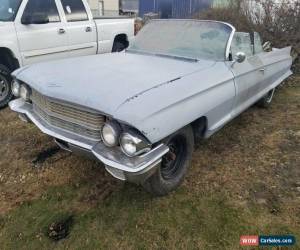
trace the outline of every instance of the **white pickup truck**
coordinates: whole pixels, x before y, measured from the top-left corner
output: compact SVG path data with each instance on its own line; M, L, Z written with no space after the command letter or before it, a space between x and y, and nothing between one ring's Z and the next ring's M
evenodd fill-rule
M11 72L20 67L39 62L57 59L111 52L118 52L126 48L134 35L134 19L119 17L113 17L93 18L90 8L86 0L0 0L0 108L7 105L12 96L11 91Z

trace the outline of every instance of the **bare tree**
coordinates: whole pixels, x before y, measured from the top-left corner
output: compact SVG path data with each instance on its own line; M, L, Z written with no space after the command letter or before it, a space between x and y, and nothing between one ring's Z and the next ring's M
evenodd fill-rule
M293 71L300 73L300 64L299 60L300 48L300 0L285 0L281 1L269 0L231 0L227 6L212 8L204 12L199 13L194 17L201 19L211 19L229 22L235 26L240 31L250 32L255 31L260 33L264 41L270 41L274 47L283 47L291 45L293 47L292 54L294 61Z

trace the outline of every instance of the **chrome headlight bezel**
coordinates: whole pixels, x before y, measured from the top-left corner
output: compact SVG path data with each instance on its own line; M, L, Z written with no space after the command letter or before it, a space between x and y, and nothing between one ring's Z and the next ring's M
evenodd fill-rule
M31 90L27 85L23 84L20 87L20 96L23 100L28 101L30 101Z
M11 89L12 93L15 97L20 97L20 91L21 85L15 78L12 82L11 87L12 85Z
M104 144L108 147L113 147L118 145L120 136L121 134L121 127L118 122L112 121L108 121L102 126L101 131L101 138ZM109 136L111 137L110 139L114 140L113 141L109 141Z
M149 152L151 149L151 145L146 138L139 134L135 132L131 131L127 132L124 132L120 137L120 146L124 154L125 154L130 157L138 156L139 155ZM131 150L128 149L131 147Z

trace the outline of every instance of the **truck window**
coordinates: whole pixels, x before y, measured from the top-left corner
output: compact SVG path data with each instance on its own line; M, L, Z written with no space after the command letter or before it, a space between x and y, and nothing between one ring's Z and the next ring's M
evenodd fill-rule
M82 1L83 0L61 0L62 3L66 17L68 22L83 21L84 21L88 20L88 16L84 5Z
M57 7L55 1L56 0L29 0L24 11L23 16L23 17L36 15L38 14L47 15L49 19L49 22L60 22L60 18Z

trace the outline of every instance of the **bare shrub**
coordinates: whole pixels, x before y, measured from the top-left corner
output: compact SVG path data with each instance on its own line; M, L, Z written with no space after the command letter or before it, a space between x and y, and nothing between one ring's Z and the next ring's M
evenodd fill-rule
M212 8L204 12L199 13L195 17L199 19L208 19L228 22L235 26L237 30L247 32L256 31L260 33L264 41L270 41L274 47L281 48L287 46L292 46L292 55L294 60L293 71L300 73L300 64L299 60L300 48L300 0L284 0L279 2L272 0L231 0L229 4L225 7L220 7Z

